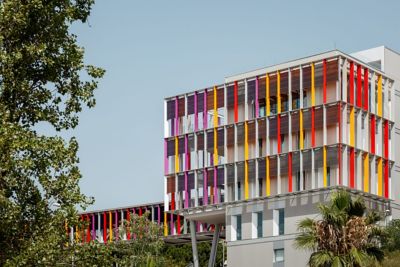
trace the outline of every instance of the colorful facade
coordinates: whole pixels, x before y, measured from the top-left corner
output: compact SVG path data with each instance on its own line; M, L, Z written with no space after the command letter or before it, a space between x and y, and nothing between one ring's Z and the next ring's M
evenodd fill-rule
M356 58L339 51L332 51L317 55L226 78L223 84L165 99L165 114L164 163L165 187L164 203L167 211L184 209L221 203L340 185L388 198L392 198L391 175L393 163L391 138L394 127L393 112L394 80L382 71ZM164 221L173 214L165 213ZM167 233L176 233L174 228Z

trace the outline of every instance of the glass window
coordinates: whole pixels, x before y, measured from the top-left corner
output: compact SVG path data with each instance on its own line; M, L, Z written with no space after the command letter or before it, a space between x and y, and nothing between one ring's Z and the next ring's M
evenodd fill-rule
M284 235L284 209L279 209L279 235Z
M284 250L283 248L281 249L275 249L274 252L274 260L275 264L277 262L284 262Z
M262 227L263 223L263 214L262 212L258 212L257 215L257 238L259 238L263 237L263 231Z
M242 238L242 217L241 215L237 215L235 216L236 222L236 240L241 240Z

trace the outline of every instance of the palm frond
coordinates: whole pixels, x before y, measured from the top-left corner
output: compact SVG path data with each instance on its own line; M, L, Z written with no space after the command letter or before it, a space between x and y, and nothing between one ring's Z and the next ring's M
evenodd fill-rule
M307 233L302 233L298 235L295 239L295 240L294 244L296 248L306 250L312 250L316 249L317 245L317 238L315 234L306 232Z
M314 228L315 222L314 220L310 218L308 218L301 220L298 224L298 230L301 231L312 231Z
M322 250L320 251L315 252L310 256L309 265L311 267L320 267L331 266L332 264L333 256L331 252L330 251Z

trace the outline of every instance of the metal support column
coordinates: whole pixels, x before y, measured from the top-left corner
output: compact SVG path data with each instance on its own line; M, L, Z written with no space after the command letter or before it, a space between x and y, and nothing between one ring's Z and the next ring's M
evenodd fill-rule
M210 256L208 264L208 267L213 267L215 266L215 262L216 258L218 244L219 240L220 224L216 224L215 227L213 236L211 252L210 251Z
M196 222L193 220L191 220L190 223L190 230L192 246L193 260L193 266L195 267L199 267L199 263L197 247L196 232Z

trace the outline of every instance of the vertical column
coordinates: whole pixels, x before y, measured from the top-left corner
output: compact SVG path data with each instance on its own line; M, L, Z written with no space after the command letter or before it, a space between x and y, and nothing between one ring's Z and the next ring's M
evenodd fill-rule
M181 216L179 215L177 215L177 232L176 230L178 236L179 235L181 234Z
M176 135L175 140L175 173L178 173L179 171L179 149L178 151L179 146L178 142L178 138Z
M195 133L198 129L198 114L197 99L198 95L197 90L194 94L194 127Z
M303 99L304 95L303 88L303 69L301 65L299 67L300 84L300 108L301 110L304 106Z
M383 181L382 172L382 158L377 158L377 162L378 162L377 166L378 170L378 182L377 195L382 196L382 179Z
M367 153L365 153L363 160L364 178L364 192L369 192L369 154Z
M115 239L118 241L119 240L118 227L118 211L114 211L114 222L115 220L114 226L116 231L115 235Z
M277 148L278 154L281 153L281 137L280 132L281 128L280 123L280 114L278 114L277 117Z
M277 71L277 113L278 115L281 111L281 104L280 87L280 71Z
M354 105L354 63L352 62L350 62L349 83L349 100L350 104ZM346 89L345 87L344 90Z
M384 196L385 198L389 198L389 162L390 161L386 160L384 162Z
M218 159L218 139L217 128L214 128L213 134L214 136L214 149L213 147L214 151L214 157L213 159L214 163L214 167L215 166L219 164Z
M323 181L324 187L330 186L328 185L327 176L327 150L325 145L322 149L323 149Z
M110 210L109 212L109 242L111 243L113 239L113 235L112 222L112 214Z
M203 102L203 129L207 129L208 125L208 119L207 102L207 89L204 90L203 99L204 99Z
M178 107L178 96L176 96L175 99L175 135L179 135L179 122Z
M96 238L95 222L95 214L91 214L92 226L91 236L91 240L95 240Z
M103 212L103 243L107 243L107 219L106 212Z
M127 239L130 240L131 238L130 222L130 210L128 209L126 210L127 216L126 215L127 224L126 231ZM160 221L160 213L158 218L159 218Z
M158 214L157 218L157 222L160 227L161 223L161 210L160 205L157 205L157 216ZM129 214L129 209L128 212Z
M300 150L304 149L304 139L303 122L303 111L301 110L299 110L299 118L300 140L299 139L300 146Z
M383 111L382 102L382 76L380 73L378 76L378 83L377 100L377 115L381 117L382 117L382 109Z
M244 101L245 105L244 106L244 119L245 121L249 119L249 115L248 102L248 84L247 79L244 79L245 92L244 95L245 100Z
M164 232L164 236L167 236L168 234L168 225L167 218L167 214L164 210L164 222L163 226Z
M327 101L327 62L325 58L323 61L323 103L325 104Z
M354 178L355 172L355 155L354 148L351 147L350 150L350 155L349 164L350 162L349 171L349 178L350 186L351 188L355 188L355 176Z
M361 65L358 64L357 67L357 102L357 107L362 107L362 70Z
M214 204L217 204L218 202L218 196L217 183L218 169L215 165L214 168L214 173L213 171L214 175L213 179L214 181L213 185L214 195Z
M384 123L384 155L385 159L388 159L389 157L389 125L388 120L384 120L383 125Z
M338 108L338 137L337 142L339 143L338 148L338 168L337 183L338 185L342 185L342 143L341 145L342 141L341 135L342 137L341 130L341 124L342 126L341 119L341 107L342 103L340 102L339 101Z
M313 62L311 65L311 105L314 106L315 106L315 65Z
M372 113L370 121L371 119L370 136L371 140L370 147L370 153L375 154L375 134L376 126L375 117Z
M288 104L289 102L288 106L288 110L291 111L292 111L292 81L291 70L292 69L288 68ZM288 132L290 133L290 131ZM288 135L290 136L292 135Z
M338 78L341 78L342 85L341 94L341 100L347 102L347 59L341 57L340 60L341 69L342 73L341 72L341 77Z
M266 163L265 166L266 164L266 196L270 196L270 172L269 163L269 159L268 155L265 159Z
M350 137L350 146L355 147L355 121L354 117L355 117L354 111L354 107L352 106L350 106L350 120L349 118L350 124L350 129L349 133Z
M245 199L248 199L249 192L248 183L248 123L246 122L244 123L245 133L245 145L244 143L245 149L245 171L244 169L245 175Z
M267 72L266 74L266 99L265 97L266 101L266 115L269 116L270 114L270 85L269 76Z
M292 168L292 152L289 152L288 155L288 192L293 192L293 185Z
M255 110L256 116L254 117L258 118L259 116L259 104L258 100L259 90L259 79L257 75L255 82Z
M238 83L239 82L235 81L234 86L234 120L236 124L238 121Z
M313 149L315 146L315 109L314 105L311 109L311 130L312 144Z
M203 203L204 205L208 205L208 173L207 168L204 168L203 175Z
M369 81L368 72L368 68L364 68L364 104L363 106L366 111L368 111L369 107Z
M214 100L213 98L214 102L214 127L218 127L218 118L217 101L217 86L214 86L213 92L214 94Z

